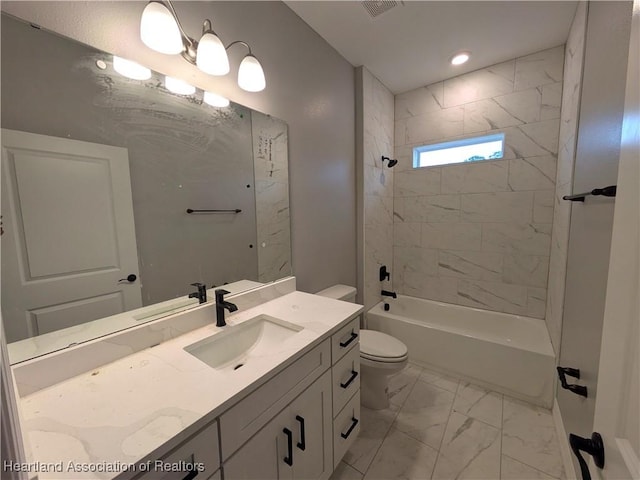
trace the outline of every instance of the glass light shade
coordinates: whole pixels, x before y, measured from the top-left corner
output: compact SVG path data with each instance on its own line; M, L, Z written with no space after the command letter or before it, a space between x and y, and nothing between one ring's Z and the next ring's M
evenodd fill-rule
M229 62L226 50L220 39L211 31L207 31L203 35L198 44L196 60L196 64L198 68L206 73L213 75L226 75L229 71Z
M251 92L256 92L264 90L266 83L264 73L260 63L257 58L251 55L245 56L240 65L238 73L238 84L243 90Z
M209 105L215 107L226 107L229 105L230 101L226 98L211 92L205 91L203 97L203 101Z
M468 61L471 55L467 52L462 52L460 53L455 55L451 60L451 64L454 65L460 65Z
M196 92L196 88L195 87L179 79L172 77L166 76L165 81L165 87L170 91L176 94L183 95L190 95Z
M140 35L144 44L150 48L161 53L168 54L177 54L183 51L183 46L182 37L176 21L170 10L164 4L157 2L150 2L145 8L142 14L140 28Z
M151 70L139 64L129 60L124 59L120 57L114 56L113 59L113 67L116 72L128 78L136 80L146 80L151 78Z

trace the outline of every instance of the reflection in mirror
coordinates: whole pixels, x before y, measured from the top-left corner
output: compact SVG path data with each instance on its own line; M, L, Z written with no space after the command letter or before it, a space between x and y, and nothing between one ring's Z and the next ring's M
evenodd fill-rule
M236 292L291 275L286 123L234 103L220 109L204 103L202 90L186 96L167 91L164 76L152 72L147 80L132 80L114 71L112 56L42 30L3 14L1 27L2 169L2 209L5 233L2 238L2 315L8 341L13 363L140 324L198 304L198 299L188 295L198 289L191 284L222 285Z

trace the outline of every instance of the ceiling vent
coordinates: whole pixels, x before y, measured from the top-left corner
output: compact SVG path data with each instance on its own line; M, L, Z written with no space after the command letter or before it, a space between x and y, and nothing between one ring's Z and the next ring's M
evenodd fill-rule
M382 14L397 6L399 2L392 0L380 0L376 1L363 1L362 4L363 6L372 18L377 17Z

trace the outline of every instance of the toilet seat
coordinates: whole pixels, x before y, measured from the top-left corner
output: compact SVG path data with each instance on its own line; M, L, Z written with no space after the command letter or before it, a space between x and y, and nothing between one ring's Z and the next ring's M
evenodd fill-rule
M360 354L361 358L374 362L385 363L398 363L405 362L408 357L408 353L406 345L396 338L378 331L368 330L360 330Z

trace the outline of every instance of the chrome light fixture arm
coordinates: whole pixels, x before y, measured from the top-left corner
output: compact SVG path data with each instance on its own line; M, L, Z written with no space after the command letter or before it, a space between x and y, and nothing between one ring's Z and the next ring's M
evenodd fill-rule
M245 46L248 49L249 55L252 55L252 52L250 47L247 43L243 41L238 40L232 42L227 46L225 48L227 51L228 49L236 44L241 44Z
M184 47L184 49L181 53L182 57L191 64L196 65L196 58L198 42L186 33L180 21L174 6L171 0L163 0L165 1L160 3L166 3L168 6L181 34ZM211 23L208 19L203 23L206 27L207 21L210 27ZM205 27L203 25L203 32Z
M179 29L181 33L183 38L183 42L187 43L194 48L196 48L196 44L195 40L189 37L186 33L182 26L176 11L171 0L164 0L169 7Z

